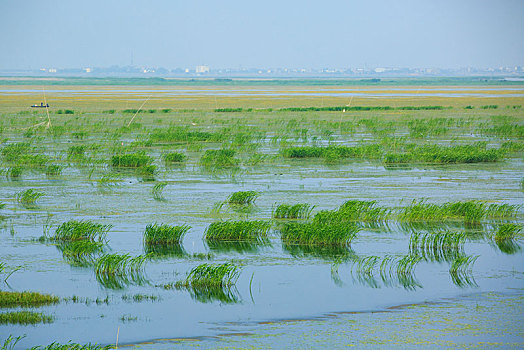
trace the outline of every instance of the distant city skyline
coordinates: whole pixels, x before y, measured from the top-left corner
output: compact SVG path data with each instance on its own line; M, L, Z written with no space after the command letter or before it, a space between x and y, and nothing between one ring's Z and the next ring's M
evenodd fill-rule
M44 67L60 67L64 69L81 67L138 66L194 69L198 65L218 69L252 67L288 67L308 69L362 67L430 67L452 69L463 67L487 68L521 66L524 62L524 0L442 0L438 1L410 0L389 1L385 0L356 1L348 0L328 0L320 2L301 0L250 2L235 0L213 1L209 0L183 1L160 0L112 1L93 0L89 2L50 0L0 1L0 30L4 34L0 40L0 70L16 69L35 70Z
M0 69L0 76L51 76L116 77L120 76L125 77L215 77L223 78L250 77L318 77L326 76L339 77L410 77L447 76L451 77L468 76L503 77L524 76L524 66L479 68L473 67L450 68L428 67L368 67L328 68L312 69L285 67L264 67L234 68L214 68L207 65L198 65L192 68L181 68L169 69L162 67L128 66L118 66L114 65L109 67L85 67L79 68L43 67L37 70L18 70Z

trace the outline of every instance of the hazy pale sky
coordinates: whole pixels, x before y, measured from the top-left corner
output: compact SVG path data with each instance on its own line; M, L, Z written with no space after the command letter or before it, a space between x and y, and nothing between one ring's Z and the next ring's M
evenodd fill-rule
M484 67L524 65L524 0L325 0L319 1L297 0L217 0L153 0L143 1L121 0L0 0L0 68L29 69L56 67L60 68L129 65L132 57L135 65L171 68L193 67L199 64L209 64L212 68L239 67L291 67L298 68L399 66L404 67Z

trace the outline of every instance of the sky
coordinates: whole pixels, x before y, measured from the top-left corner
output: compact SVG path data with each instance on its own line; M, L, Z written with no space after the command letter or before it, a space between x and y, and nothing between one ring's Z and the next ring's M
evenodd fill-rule
M524 66L524 0L325 0L319 1L297 0L152 0L144 1L122 0L0 0L0 69L38 69L44 67L69 68L123 66L130 65L169 68L192 68L203 63L214 68L286 67L292 68L435 67L442 68Z

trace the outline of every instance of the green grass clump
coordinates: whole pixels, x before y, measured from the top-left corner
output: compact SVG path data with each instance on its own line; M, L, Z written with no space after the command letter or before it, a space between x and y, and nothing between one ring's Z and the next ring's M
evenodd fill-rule
M153 163L153 158L143 153L137 153L120 155L116 155L112 156L111 160L111 164L113 167L134 168L139 168L151 166L152 161Z
M190 271L185 280L179 282L176 286L183 287L203 288L216 287L228 287L234 285L240 275L240 268L232 263L216 264L209 264L205 263L195 267Z
M200 159L200 165L207 167L230 167L237 166L240 162L239 158L235 158L236 151L231 149L221 149L217 150L206 150Z
M377 288L378 284L375 278L375 271L379 271L383 283L387 286L391 286L398 284L406 289L411 290L421 286L416 280L414 272L416 265L421 261L420 257L409 254L401 257L387 255L382 259L378 256L357 257L353 259L353 264L351 270L352 276L355 271L358 281L365 283L370 287Z
M253 204L256 199L260 194L259 192L253 191L238 191L240 192L235 192L230 195L227 199L228 204L239 205L249 205Z
M131 283L134 283L140 285L144 283L143 271L144 263L150 257L147 255L140 255L132 258L129 254L120 255L118 254L105 254L97 259L95 263L95 274L98 282L104 287L114 289L120 289Z
M289 245L293 244L315 246L315 245L336 246L347 246L360 230L360 228L353 223L345 222L331 222L327 224L316 222L300 223L290 222L285 224L280 230L281 234L281 238L284 243Z
M18 292L0 291L0 308L28 307L37 307L45 305L55 304L59 302L59 298L55 296L47 294L43 294L36 292Z
M209 264L205 263L197 266L192 269L184 280L175 282L175 288L188 290L193 298L201 302L208 302L216 300L225 303L234 303L239 300L236 294L235 284L239 277L241 269L237 266L231 263L217 264Z
M14 162L17 161L25 155L30 151L30 144L25 142L20 142L18 143L14 143L8 144L2 148L0 152L6 161L10 162Z
M472 275L472 268L479 256L461 256L456 258L452 263L449 270L450 275L454 284L460 287L475 286L477 285Z
M506 254L514 254L521 251L521 247L515 239L517 235L519 235L522 230L522 225L513 223L507 223L499 226L497 230L494 234L492 238L493 241L500 251Z
M67 242L85 240L85 241L98 242L105 240L107 233L112 227L112 225L99 224L89 220L81 221L71 220L61 224L56 230L54 236L48 238L51 239L49 240Z
M509 240L513 240L517 234L518 235L522 230L522 225L520 224L508 223L509 224L504 224L500 225L498 229L493 238L496 242L501 242Z
M164 189L167 185L169 183L165 182L159 182L153 186L152 191L151 190L154 199L158 201L165 201L165 198L164 198L162 193Z
M45 169L45 174L49 176L56 176L60 175L62 171L62 167L59 165L54 164L50 165L47 165Z
M88 148L84 145L73 145L75 146L70 146L68 150L68 157L71 158L80 158L84 156L87 149Z
M307 203L298 203L293 205L289 204L281 204L276 207L273 211L272 216L273 218L282 219L308 219L311 213L314 208L314 206Z
M372 222L378 222L385 221L389 216L391 212L390 209L378 206L375 201L349 200L342 204L337 211L340 216L343 220L351 221Z
M11 166L13 167L9 167L6 174L8 178L13 179L19 179L21 176L23 172L23 167L21 166Z
M382 146L378 144L365 144L357 146L326 146L328 147L314 146L290 147L281 149L280 153L287 158L323 158L326 160L346 159L350 158L359 159L378 159L382 157L383 151Z
M43 192L40 192L30 188L30 189L25 190L20 192L15 195L17 202L23 205L27 205L29 206L34 205L39 198L45 195Z
M430 233L413 232L410 238L410 253L415 256L418 256L427 261L435 261L439 262L446 261L453 261L464 254L464 245L466 238L466 234L462 232L443 231L445 232L428 232Z
M5 324L32 325L42 323L52 323L55 319L51 316L45 315L42 313L38 313L27 311L20 311L17 312L0 313L0 324Z
M516 205L501 204L503 205L492 204L488 205L484 203L476 201L454 202L450 202L442 204L433 204L425 202L424 199L419 201L413 201L410 205L399 210L398 215L398 220L406 222L432 222L444 220L462 220L466 223L477 223L484 219L496 219L514 217L517 213L520 207Z
M410 163L411 164L421 163L428 164L448 164L471 163L496 162L504 158L504 151L499 149L487 149L483 143L482 145L466 145L450 146L432 145L414 146L404 152L399 153L395 152L385 154L383 160L385 164L389 165Z
M55 113L60 114L74 114L74 110L67 109L61 110L63 109L60 109Z
M203 131L193 130L183 127L171 127L167 129L156 129L149 135L149 139L153 142L158 143L171 143L182 142L187 143L209 141L220 141L223 137L222 135Z
M170 152L172 153L167 153L162 155L163 160L167 163L180 163L186 160L187 156L185 154L177 152Z
M68 263L73 266L84 267L92 266L96 260L98 256L102 251L104 247L104 244L100 242L94 242L87 240L77 240L75 241L68 241L62 242L56 247L63 252L62 253L64 260Z
M144 241L145 245L164 245L181 244L184 236L191 227L187 225L176 226L172 226L164 224L155 224L157 223L147 225L144 234Z
M257 221L233 221L215 222L209 225L204 234L204 239L209 242L216 241L235 241L258 242L265 242L267 239L267 235L271 226L271 223L266 221L259 220Z

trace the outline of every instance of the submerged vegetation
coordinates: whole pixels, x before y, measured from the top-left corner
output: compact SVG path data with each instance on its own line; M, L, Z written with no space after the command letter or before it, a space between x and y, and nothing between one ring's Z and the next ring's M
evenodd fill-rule
M44 192L40 192L31 188L20 192L16 194L16 201L25 206L31 206L35 205L37 200L46 194L42 193Z
M311 205L306 203L299 203L295 204L281 204L274 208L272 214L273 218L280 219L308 219L311 213L314 208L315 207Z
M227 199L228 204L239 205L249 205L253 204L257 197L260 196L260 193L255 191L240 191L234 193L230 195Z
M144 242L146 246L157 245L166 245L181 244L183 238L186 233L191 227L187 225L176 226L172 226L164 224L155 224L157 223L147 225L144 234Z
M185 279L176 283L175 286L178 289L184 289L190 291L192 297L202 302L217 301L228 303L233 303L238 301L238 297L236 293L235 284L239 277L241 269L237 266L231 263L225 263L223 264L202 264L195 267L190 271Z
M315 222L300 223L294 222L289 222L284 224L280 230L281 234L281 238L284 243L290 245L292 244L314 246L314 245L337 246L347 246L356 235L360 229L356 224L343 222L339 223L333 222L326 224Z
M19 311L17 312L10 312L0 313L0 325L7 324L29 325L33 325L41 323L51 323L54 321L54 317L40 313L29 311Z
M269 230L271 226L270 222L259 220L255 221L233 221L215 222L209 225L204 234L204 238L207 242L218 241L242 241L254 243L261 243L266 241Z
M60 242L68 242L84 240L85 241L96 242L100 242L104 241L108 231L112 228L112 225L106 225L94 222L90 220L81 221L71 220L61 224L56 230L54 235L50 237L46 237L50 240Z
M0 291L0 308L28 307L37 307L45 305L55 304L59 302L59 298L55 296L47 294L43 294L36 292L18 292Z
M98 258L95 264L95 274L98 282L104 287L112 289L120 289L132 283L140 285L145 283L145 279L143 275L143 270L144 264L149 257L146 255L140 255L132 258L129 254L120 255L118 254L107 254Z

